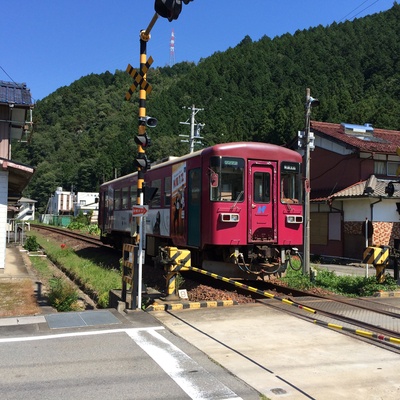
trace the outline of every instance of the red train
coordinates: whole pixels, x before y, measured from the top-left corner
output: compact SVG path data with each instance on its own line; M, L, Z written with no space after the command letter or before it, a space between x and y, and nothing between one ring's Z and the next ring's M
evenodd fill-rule
M147 188L158 189L150 202L146 220L145 255L154 258L160 257L160 247L169 246L190 250L192 265L227 276L253 278L270 274L285 269L288 257L293 247L302 246L303 230L303 214L301 168L302 156L296 152L276 145L250 142L236 142L216 145L178 158L173 158L151 167L145 174L145 184ZM134 243L136 219L132 217L132 206L137 205L137 172L100 185L99 225L103 242L119 247L124 243Z

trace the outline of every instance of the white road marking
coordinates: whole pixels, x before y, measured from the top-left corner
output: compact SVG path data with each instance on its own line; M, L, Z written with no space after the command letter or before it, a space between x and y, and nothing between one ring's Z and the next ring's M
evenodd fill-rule
M127 334L178 384L192 399L201 400L215 400L219 399L230 400L240 400L241 398L215 378L186 354L160 334L154 330L142 331L134 330L127 330ZM212 389L204 390L204 383L207 383L207 387Z
M114 329L93 331L66 333L50 335L35 336L23 337L1 338L0 343L20 342L29 341L33 341L54 339L63 338L85 336L96 335L118 333L122 332L126 333L129 330L151 330L166 329L160 325L156 327L141 328L119 329Z

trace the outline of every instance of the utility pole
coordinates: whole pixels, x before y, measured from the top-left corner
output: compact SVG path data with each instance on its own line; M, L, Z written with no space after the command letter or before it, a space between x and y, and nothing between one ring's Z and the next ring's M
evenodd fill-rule
M314 140L314 135L310 132L311 114L311 107L319 105L318 99L315 99L310 96L310 90L308 87L306 91L305 131L304 136L305 140L304 171L304 219L305 219L303 237L304 252L303 255L303 274L309 276L310 272L310 194L311 190L310 183L310 155L311 147L314 147L314 143L310 143Z
M191 110L191 114L190 121L189 123L189 119L185 122L180 122L180 124L189 125L191 126L190 136L188 135L178 135L181 137L185 137L190 139L188 140L181 140L181 142L185 142L185 143L189 142L190 149L190 153L194 153L194 145L198 143L201 143L201 141L195 141L204 138L200 136L200 130L206 125L204 124L198 123L195 119L195 115L200 111L202 111L205 109L201 108L196 108L194 104L190 107L184 107L182 108L187 108Z

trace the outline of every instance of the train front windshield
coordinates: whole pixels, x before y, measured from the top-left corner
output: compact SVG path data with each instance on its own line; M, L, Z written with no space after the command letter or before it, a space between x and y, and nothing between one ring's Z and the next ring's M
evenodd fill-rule
M212 157L210 160L210 201L227 201L240 202L244 201L244 170L245 162L243 158L223 157Z
M297 204L302 202L302 190L300 168L300 164L291 162L282 162L281 167L281 202L288 204Z

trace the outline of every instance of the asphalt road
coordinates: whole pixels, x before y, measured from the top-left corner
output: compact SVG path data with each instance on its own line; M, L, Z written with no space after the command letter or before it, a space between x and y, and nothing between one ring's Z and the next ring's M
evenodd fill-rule
M108 325L100 325L64 327L71 323L71 318L59 328L48 318L49 323L43 322L44 316L30 318L31 323L24 324L27 320L20 319L21 326L0 324L0 398L6 400L26 398L33 399L137 399L144 400L175 399L259 399L258 393L215 363L187 342L177 337L147 314L139 311L130 321L123 321L123 317L119 317Z

